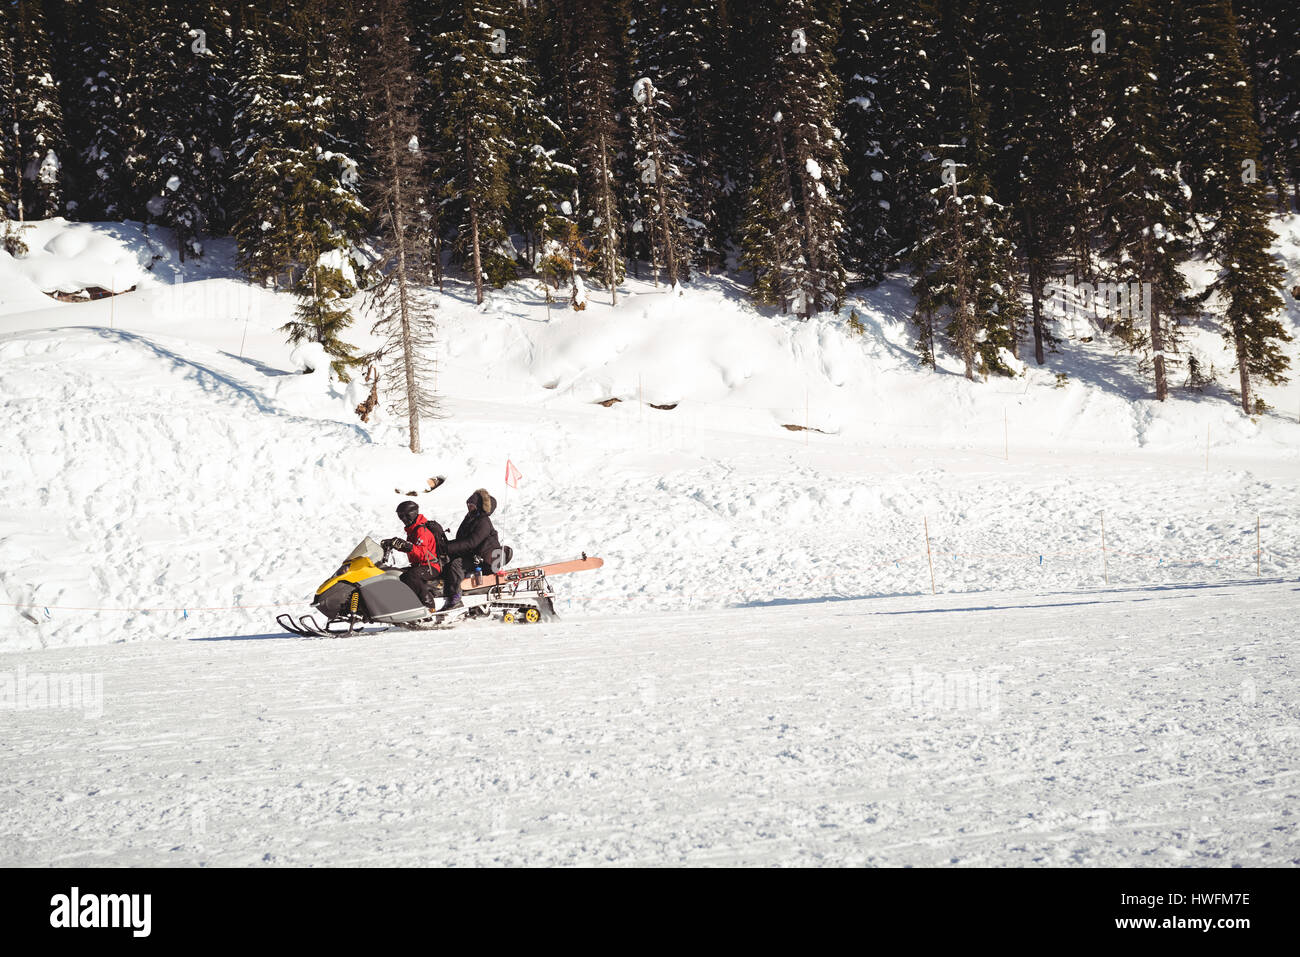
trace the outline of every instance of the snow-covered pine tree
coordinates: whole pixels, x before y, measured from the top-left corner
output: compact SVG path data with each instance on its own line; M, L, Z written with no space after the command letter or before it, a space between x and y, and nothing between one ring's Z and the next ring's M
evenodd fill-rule
M1002 351L1012 351L1024 316L1008 211L992 194L987 105L983 103L970 51L978 34L972 6L944 8L935 77L939 78L937 127L940 139L931 147L932 207L924 219L920 239L910 250L917 303L915 318L920 327L922 352L933 363L933 348L939 333L944 333L963 364L966 377L973 380L976 374L1012 374Z
M261 15L249 21L238 45L235 129L237 168L234 179L240 198L240 212L233 230L239 245L241 267L258 282L283 276L291 289L303 271L315 265L321 256L353 249L364 234L367 211L359 198L358 145L347 137L355 129L341 103L350 98L355 76L339 43L338 22L323 2L314 2L292 12L288 22Z
M1268 249L1275 236L1268 223L1261 190L1253 190L1240 198L1223 217L1216 256L1222 264L1218 275L1206 292L1219 295L1227 303L1223 336L1233 345L1236 355L1243 411L1253 415L1263 408L1262 400L1253 399L1252 376L1274 385L1286 382L1290 361L1281 346L1293 338L1279 317L1284 304L1278 290L1283 285L1284 271Z
M83 34L86 38L81 64L86 76L80 111L83 128L89 135L83 141L82 165L87 176L82 217L114 219L145 219L152 181L150 155L153 143L151 91L156 89L148 41L152 18L146 0L102 0L87 5L91 26Z
M517 119L522 148L513 165L515 187L511 218L523 232L531 270L541 273L543 260L555 250L555 245L574 221L571 197L576 186L577 169L560 158L567 151L562 136L552 120L541 111L520 115Z
M1006 209L992 199L988 179L977 169L948 168L957 176L955 183L934 186L935 210L927 218L923 234L911 253L915 277L913 291L918 296L915 317L921 330L921 350L934 365L933 350L939 333L945 334L954 352L963 360L965 377L974 381L976 373L1012 375L1002 351L1012 352L1024 311L1018 288L1014 244L1009 238L1011 228ZM955 163L962 150L944 149L941 154Z
M539 51L548 41L550 25L544 22L538 6L532 5L520 10L520 36L514 39L514 52L519 61L521 86L513 100L514 116L512 123L518 148L512 159L512 188L509 220L522 232L530 270L540 274L547 256L560 249L559 237L565 235L573 221L572 195L577 183L577 170L569 161L570 149L565 131L547 111L548 98L540 74Z
M509 238L508 219L511 202L511 164L517 157L515 97L532 95L532 82L521 54L524 35L516 4L505 0L444 0L425 13L429 36L424 40L425 65L439 99L441 125L435 150L439 166L437 174L443 205L442 220L456 227L454 255L474 279L477 302L483 302L485 281L499 287L517 276L516 257Z
M1261 178L1275 186L1279 208L1285 208L1286 189L1290 186L1296 206L1300 209L1300 38L1294 8L1267 0L1238 0L1233 4L1243 48L1243 57L1250 76L1255 97L1256 117L1261 136Z
M837 308L846 283L839 245L843 226L839 192L843 172L842 135L834 123L839 110L840 87L834 72L834 52L840 29L840 3L836 0L777 0L765 25L767 45L764 55L760 124L765 121L769 135L769 151L761 154L743 233L746 261L758 271L784 270L788 275L789 294L795 311L802 319L825 309ZM788 195L777 204L776 230L763 226L772 216L759 204ZM782 261L795 242L799 253L790 261Z
M421 232L428 247L425 261L429 270L427 280L436 286L440 292L444 289L444 225L442 215L443 200L439 186L439 171L445 166L442 155L442 133L445 121L442 105L441 47L437 43L437 22L443 11L442 4L419 3L406 5L405 15L411 27L410 50L416 81L417 137L423 159L427 194L421 198L419 213L422 224Z
M1258 169L1246 177L1247 164L1258 166L1260 158L1258 127L1254 120L1249 81L1241 56L1241 48L1229 0L1187 0L1171 7L1168 53L1173 72L1169 82L1175 138L1173 146L1181 162L1182 179L1190 186L1192 213L1203 218L1198 227L1212 243L1219 218L1230 203L1244 177L1258 179ZM1240 137L1249 133L1249 143Z
M422 200L428 193L426 163L418 140L419 122L415 100L418 84L410 39L411 33L404 0L374 0L366 14L368 44L361 77L368 117L368 138L372 152L373 175L370 185L370 205L377 215L380 245L385 258L378 268L382 277L372 290L372 305L376 313L375 332L385 338L378 357L383 364L383 380L390 410L407 418L410 451L421 452L420 419L437 413L431 350L435 331L433 302L420 281L427 272L428 240L422 233Z
M724 239L719 235L717 209L724 184L720 150L720 126L714 109L719 85L716 65L721 51L722 28L717 22L717 5L703 0L644 0L635 7L636 31L632 45L634 83L648 77L655 92L652 106L635 99L631 108L635 134L644 136L648 125L647 109L654 114L658 138L680 174L680 187L664 184L666 191L680 191L682 239L694 249L693 258L709 270L722 265ZM634 144L634 156L643 161L647 152Z
M639 205L646 217L644 228L650 238L653 250L652 260L656 265L662 263L668 285L674 287L683 279L688 278L692 246L685 198L683 160L668 98L648 75L637 78L632 89L631 121L633 154L637 157Z
M16 107L13 96L15 63L14 54L16 27L12 20L13 12L10 7L0 8L0 220L4 225L4 236L7 242L11 228L9 224L10 216L16 212L13 206L14 184L22 181L18 164L13 158L13 148L11 144L12 126L16 113Z
M1278 293L1284 273L1269 250L1275 236L1268 226L1264 188L1258 177L1261 149L1249 79L1241 57L1241 45L1229 0L1191 0L1180 7L1176 38L1179 67L1174 86L1175 108L1180 118L1180 139L1187 156L1194 212L1205 218L1205 239L1221 270L1198 300L1204 303L1217 296L1224 308L1223 333L1236 352L1243 412L1257 412L1251 389L1252 376L1274 384L1284 381L1289 360L1280 347L1292 338L1276 316L1284 303Z
M146 207L154 219L172 228L182 262L187 255L202 255L201 234L223 228L228 125L225 121L229 92L223 66L227 34L224 12L210 4L195 4L186 20L163 13L155 21L151 45L157 78L150 96L156 126L151 160L152 190Z
M874 286L915 240L920 211L928 207L927 186L922 181L926 145L933 142L934 94L930 77L935 14L932 0L882 0L874 4L846 4L836 67L844 90L840 124L845 134L845 226L843 238L846 265L857 271L865 282Z
M616 170L622 138L615 102L615 63L611 54L616 33L608 7L597 0L570 0L567 21L577 35L572 40L572 121L571 142L575 145L580 175L580 232L587 237L584 245L590 277L610 289L612 303L617 304L617 286L623 281L622 228Z
M3 177L13 217L20 221L44 218L63 213L64 175L62 157L65 153L62 109L50 57L50 44L40 3L30 0L7 5L3 15L4 44L1 49L4 87L0 94L3 116L0 122L0 147L4 160Z
M1075 185L1083 179L1074 154L1080 133L1072 104L1071 81L1077 76L1082 48L1073 16L1062 17L1010 0L984 0L977 22L983 29L975 48L978 58L974 74L982 79L982 100L990 106L989 138L995 194L1009 207L1017 248L1029 286L1035 361L1045 363L1045 349L1056 341L1047 328L1043 308L1045 289L1059 259L1069 252L1078 215ZM1011 351L1020 355L1019 341Z
M294 289L300 301L294 321L284 327L293 343L307 339L320 343L331 359L331 370L341 381L349 381L349 370L366 362L342 336L353 319L346 301L356 290L352 251L361 244L368 213L358 195L363 132L354 94L358 83L357 66L348 36L358 24L351 8L335 8L318 0L310 0L300 8L295 32L301 37L305 56L300 66L304 85L298 124L314 162L301 172L296 197L305 207L306 234L301 255L302 270Z
M1151 283L1152 301L1144 304L1150 313L1147 330L1134 325L1135 311L1115 317L1122 337L1132 345L1150 344L1156 399L1163 401L1168 394L1168 352L1176 351L1178 306L1188 286L1178 267L1188 256L1187 207L1168 133L1172 125L1158 71L1163 58L1159 15L1150 0L1113 0L1107 20L1111 25L1103 101L1108 122L1095 161L1102 183L1095 202L1100 214L1099 229L1108 278L1124 284Z
M756 173L747 193L745 212L740 235L741 263L753 271L752 296L760 303L781 306L786 313L796 296L795 277L806 271L800 224L793 212L796 208L792 175L785 149L781 111L775 110L765 121L760 120L759 144L766 140L770 153L760 153Z
M758 173L756 161L770 141L761 105L756 100L753 50L761 47L770 19L758 4L741 4L726 2L715 5L712 21L716 35L716 61L706 109L712 120L716 159L712 170L718 190L711 200L712 209L708 245L726 266L739 265L743 224L752 196L752 189Z
M314 266L322 256L334 260L349 288L355 285L352 255L368 232L369 211L360 198L365 126L355 93L359 85L358 68L350 37L360 32L355 10L324 0L302 0L297 30L304 56L301 68L304 86L300 115L312 161L304 181L308 192L308 221L312 227L313 243L307 263Z
M236 42L236 74L233 87L236 109L233 120L234 188L237 214L231 230L238 244L240 268L258 283L283 278L292 286L290 272L303 245L300 210L293 205L290 173L311 161L297 143L292 124L298 77L290 72L288 48L291 43L289 26L281 19L251 11Z
M341 338L354 319L345 300L355 292L355 286L337 266L326 265L319 258L304 270L295 289L298 300L293 319L280 329L288 334L289 343L296 345L305 342L319 343L331 360L331 371L342 382L350 382L350 370L366 364L368 358L357 355L355 348Z

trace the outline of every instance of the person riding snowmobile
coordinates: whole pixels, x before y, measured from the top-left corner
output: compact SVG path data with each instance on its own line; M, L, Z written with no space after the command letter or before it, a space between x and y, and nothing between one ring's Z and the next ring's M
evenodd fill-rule
M421 514L418 503L410 500L401 503L395 511L405 527L406 538L389 538L380 543L385 547L398 550L407 554L410 566L401 574L401 579L419 598L426 607L433 609L437 598L434 586L443 571L444 554L446 547L445 533L437 522L429 521Z
M477 489L467 500L467 514L458 527L455 538L448 542L446 554L448 559L443 572L445 603L440 612L462 607L461 586L467 569L479 568L485 571L498 572L505 563L498 535L489 517L497 508L497 501L484 489Z

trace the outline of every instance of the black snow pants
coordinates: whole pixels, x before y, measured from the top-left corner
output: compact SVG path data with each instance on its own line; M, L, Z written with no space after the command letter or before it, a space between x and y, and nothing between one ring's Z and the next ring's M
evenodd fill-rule
M438 600L437 585L440 574L427 565L409 566L401 575L401 581L414 591L422 603L427 607L433 608Z
M463 561L459 558L455 558L444 565L442 574L443 588L443 595L453 602L461 593L463 580L465 576Z

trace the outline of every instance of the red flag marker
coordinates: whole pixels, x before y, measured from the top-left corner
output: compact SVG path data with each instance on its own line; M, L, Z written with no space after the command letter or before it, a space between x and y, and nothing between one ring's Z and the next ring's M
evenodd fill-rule
M508 457L507 462L505 476L505 483L512 488L518 488L518 482L522 475Z

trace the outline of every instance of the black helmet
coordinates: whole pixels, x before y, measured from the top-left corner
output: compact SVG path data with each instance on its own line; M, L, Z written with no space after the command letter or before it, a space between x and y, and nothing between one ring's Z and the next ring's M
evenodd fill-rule
M419 515L420 511L420 507L417 502L411 500L407 500L398 505L396 511L404 526L409 526L415 522Z

